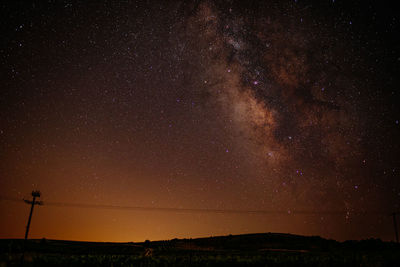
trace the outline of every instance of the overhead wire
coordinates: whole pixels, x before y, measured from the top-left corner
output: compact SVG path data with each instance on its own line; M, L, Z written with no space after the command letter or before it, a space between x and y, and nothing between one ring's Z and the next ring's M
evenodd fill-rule
M287 215L301 214L308 215L346 215L350 213L353 214L393 214L393 212L377 211L356 211L334 210L324 210L320 211L310 210L261 210L253 209L255 210L247 209L216 209L194 208L161 207L141 206L126 206L118 205L96 204L77 203L57 202L50 202L44 201L43 205L47 206L62 207L80 208L99 209L114 209L125 210L148 211L170 212L181 213L210 213L233 214L264 214ZM22 200L14 197L0 196L0 200L19 202L23 203Z

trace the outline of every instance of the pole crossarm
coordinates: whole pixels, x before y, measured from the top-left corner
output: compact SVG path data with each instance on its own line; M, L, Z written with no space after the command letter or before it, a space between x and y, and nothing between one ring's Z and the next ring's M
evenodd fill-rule
M23 199L24 202L28 204L33 204L34 203L34 205L44 205L44 202L42 201L35 201L35 202L29 200Z

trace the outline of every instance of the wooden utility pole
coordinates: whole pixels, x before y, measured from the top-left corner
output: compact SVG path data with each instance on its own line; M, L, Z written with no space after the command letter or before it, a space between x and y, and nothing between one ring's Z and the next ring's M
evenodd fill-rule
M28 204L31 204L31 207L27 225L26 228L25 236L23 245L21 259L20 266L23 266L24 264L24 258L26 246L29 230L33 212L34 206L35 205L43 205L43 202L41 201L36 201L36 198L39 198L41 195L40 191L32 191L31 195L32 195L33 198L32 201L26 200L24 198L24 202Z
M398 244L399 242L398 231L397 226L396 215L395 211L393 214L392 212L394 226L396 241Z
M32 215L34 207L34 205L41 205L43 204L42 201L36 201L36 198L39 198L41 195L40 191L32 191L32 193L31 193L33 198L32 201L26 200L24 198L24 200L27 204L31 204L30 214L29 215L28 222L26 228L25 236L25 240L27 240L30 226Z

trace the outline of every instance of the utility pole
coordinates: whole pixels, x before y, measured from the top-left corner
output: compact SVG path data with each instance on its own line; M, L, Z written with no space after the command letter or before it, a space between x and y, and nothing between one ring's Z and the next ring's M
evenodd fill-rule
M41 201L36 201L36 198L39 198L41 195L40 191L32 191L31 195L32 195L33 198L32 201L27 200L23 199L25 203L30 204L31 204L31 207L27 225L26 228L25 236L23 245L21 258L20 265L21 266L25 265L24 264L24 258L26 246L29 230L33 212L34 206L35 205L43 205L43 202Z
M31 204L30 214L29 215L28 222L26 228L25 237L25 241L26 243L26 239L27 241L30 226L32 215L34 207L34 205L43 205L43 202L41 201L36 201L36 198L39 198L41 195L40 191L32 191L32 193L31 193L33 198L32 201L26 200L24 198L24 202L28 203L26 204Z
M398 244L399 242L398 232L397 225L396 216L396 212L394 212L393 214L392 212L394 226L396 241Z

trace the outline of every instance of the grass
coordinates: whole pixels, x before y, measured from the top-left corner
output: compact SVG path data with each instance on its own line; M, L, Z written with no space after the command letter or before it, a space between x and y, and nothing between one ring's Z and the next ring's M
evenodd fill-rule
M171 240L137 243L120 243L82 242L51 240L29 240L26 247L24 266L400 266L400 245L373 239L361 241L353 241L339 242L322 238L270 233L266 234L239 235L192 239L175 239ZM19 266L22 253L23 240L0 240L0 266Z

